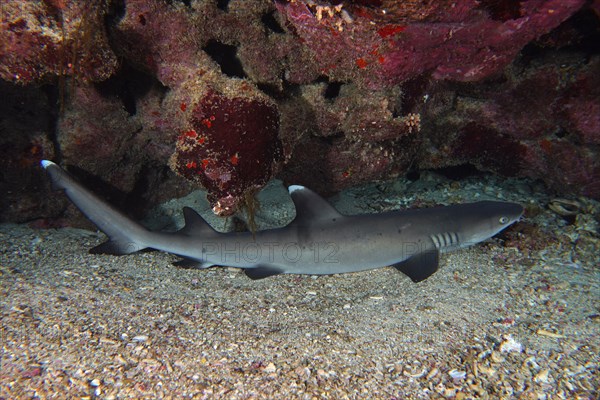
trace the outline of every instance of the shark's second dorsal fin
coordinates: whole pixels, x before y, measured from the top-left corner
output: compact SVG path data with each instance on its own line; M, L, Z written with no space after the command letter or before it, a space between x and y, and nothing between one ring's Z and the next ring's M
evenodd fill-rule
M214 235L219 233L203 219L196 211L189 207L184 207L183 210L185 225L178 233L184 234L190 236L199 236Z
M288 188L296 209L296 219L300 218L303 220L316 220L341 218L342 216L333 206L320 196L318 194L303 186L297 185L293 185Z

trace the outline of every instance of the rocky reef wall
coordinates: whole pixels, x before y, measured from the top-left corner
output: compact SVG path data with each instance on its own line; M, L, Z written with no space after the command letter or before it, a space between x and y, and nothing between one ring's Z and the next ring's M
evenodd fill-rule
M304 184L326 194L367 181L385 179L423 169L486 171L508 176L524 176L540 179L559 193L600 198L600 2L580 0L474 1L386 0L324 1L302 0L182 0L97 0L86 2L71 0L25 0L2 4L0 31L0 89L4 97L0 110L0 156L4 163L0 183L3 192L1 220L20 221L63 215L64 206L47 201L48 187L37 165L41 158L57 160L120 206L136 213L155 202L182 195L198 186L206 188L215 214L231 215L273 176L290 183Z

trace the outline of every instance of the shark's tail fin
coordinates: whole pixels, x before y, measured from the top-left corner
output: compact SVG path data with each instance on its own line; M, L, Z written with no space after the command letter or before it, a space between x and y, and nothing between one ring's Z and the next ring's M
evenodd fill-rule
M90 250L93 253L120 255L134 253L147 247L150 232L112 207L82 186L70 175L53 162L46 160L42 160L41 165L47 172L55 189L63 189L69 198L90 221L109 237L108 241Z

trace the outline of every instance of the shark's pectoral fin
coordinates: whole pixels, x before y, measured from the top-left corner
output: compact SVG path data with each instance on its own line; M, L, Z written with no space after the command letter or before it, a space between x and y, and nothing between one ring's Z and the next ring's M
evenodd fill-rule
M214 266L214 264L206 262L198 261L200 260L188 259L187 258L174 262L173 265L175 266L186 269L205 269Z
M409 277L415 282L423 281L436 272L439 266L439 250L431 250L417 254L402 262L393 265L393 267L400 271Z
M257 267L243 269L246 275L253 280L263 279L272 276L284 273L284 271L278 268L269 266L255 266Z

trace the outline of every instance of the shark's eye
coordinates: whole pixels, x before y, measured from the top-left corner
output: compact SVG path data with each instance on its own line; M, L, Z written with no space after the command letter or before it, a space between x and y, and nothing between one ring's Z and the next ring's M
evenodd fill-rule
M508 218L504 216L503 216L499 218L499 223L503 225L507 223L508 222Z

